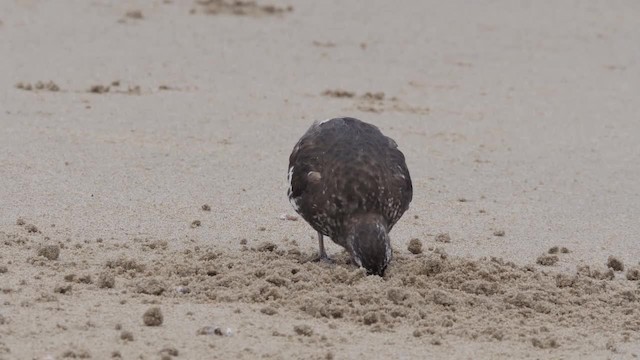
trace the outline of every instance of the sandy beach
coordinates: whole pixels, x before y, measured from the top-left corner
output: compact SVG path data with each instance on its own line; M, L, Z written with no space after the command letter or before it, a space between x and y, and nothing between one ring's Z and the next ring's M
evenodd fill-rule
M8 0L0 2L0 359L441 359L632 359L640 357L640 101L640 5L634 1L419 1L203 0L56 0ZM405 154L415 191L411 207L390 234L395 256L385 277L366 276L335 243L327 243L334 265L309 261L317 251L316 233L293 210L286 197L288 157L295 143L313 121L348 115L372 123L394 139Z

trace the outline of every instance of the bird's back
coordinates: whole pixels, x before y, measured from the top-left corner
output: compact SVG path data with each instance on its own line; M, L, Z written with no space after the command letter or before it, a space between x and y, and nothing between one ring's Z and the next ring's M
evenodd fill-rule
M338 118L315 124L307 131L296 145L290 157L289 172L290 185L289 198L298 212L317 230L333 239L347 217L359 213L376 213L385 217L389 231L408 207L412 197L412 184L404 157L393 140L383 135L377 127L353 118Z

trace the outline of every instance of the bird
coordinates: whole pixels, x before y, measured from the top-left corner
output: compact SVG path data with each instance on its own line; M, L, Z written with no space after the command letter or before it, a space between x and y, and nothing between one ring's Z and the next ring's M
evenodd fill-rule
M399 150L396 142L382 133L378 127L355 118L341 117L314 122L295 145L289 159L287 196L294 209L318 234L319 252L317 260L331 262L324 247L324 236L346 249L353 263L366 269L368 275L383 276L392 258L392 250L388 233L408 209L413 195L413 186L403 153Z

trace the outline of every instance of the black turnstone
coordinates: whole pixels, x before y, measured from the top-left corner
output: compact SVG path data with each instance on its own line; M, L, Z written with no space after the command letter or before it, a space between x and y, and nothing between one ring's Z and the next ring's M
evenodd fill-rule
M289 184L288 197L295 210L318 232L319 246L319 259L328 260L324 247L323 234L346 249L354 263L366 269L368 273L382 276L392 256L389 232L407 209L412 199L412 183L403 153L398 148L394 140L382 134L377 127L354 118L344 117L315 122L296 144L289 158L288 180Z

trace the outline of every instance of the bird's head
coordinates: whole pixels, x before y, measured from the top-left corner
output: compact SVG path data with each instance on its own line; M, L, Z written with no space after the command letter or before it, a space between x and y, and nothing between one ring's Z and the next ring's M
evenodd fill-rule
M355 216L347 222L346 231L346 248L355 264L359 266L364 267L369 275L376 275L383 276L386 269L392 257L392 251L388 234L387 225L382 216L369 214Z

